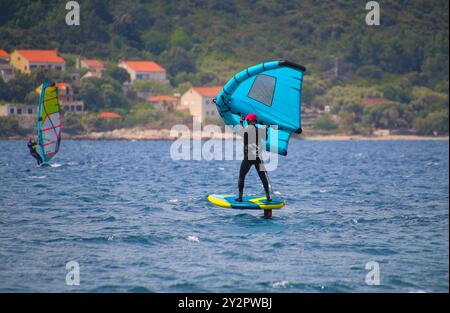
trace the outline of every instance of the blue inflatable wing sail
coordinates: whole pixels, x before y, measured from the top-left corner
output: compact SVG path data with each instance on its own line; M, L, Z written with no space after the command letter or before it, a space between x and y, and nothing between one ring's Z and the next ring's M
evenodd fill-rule
M301 100L303 76L306 69L302 66L288 61L272 61L253 66L237 74L223 87L216 100L216 104L218 111L226 125L236 126L240 121L240 116L255 113L258 117L258 124L270 126L265 147L267 151L275 152L283 155L287 154L288 143L292 133L301 133Z

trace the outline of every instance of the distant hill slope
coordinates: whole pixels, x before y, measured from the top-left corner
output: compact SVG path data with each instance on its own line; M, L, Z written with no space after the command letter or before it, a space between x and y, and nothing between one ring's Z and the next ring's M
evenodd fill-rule
M310 73L322 73L333 68L338 56L343 65L342 69L346 79L352 79L356 75L377 79L379 73L402 74L417 72L421 74L422 84L433 88L448 79L449 4L447 0L427 1L379 1L381 8L381 26L370 27L365 24L365 1L351 0L317 1L312 0L298 1L265 0L261 1L213 0L172 1L164 0L151 1L81 0L81 27L68 27L65 23L65 1L45 1L1 0L0 5L0 47L10 51L16 48L56 48L63 52L115 61L120 58L153 59L166 66L172 78L181 72L192 73L203 73L205 82L209 79L223 82L235 70L267 60L284 58L307 65Z
M318 130L325 130L353 134L372 134L375 129L412 130L418 134L448 134L449 104L449 2L445 0L398 0L380 1L381 26L366 25L366 1L354 0L200 0L182 1L160 0L80 0L81 14L81 25L69 27L65 22L67 1L45 1L1 0L0 5L0 48L10 52L17 48L58 49L67 62L67 71L59 76L44 70L29 77L19 76L7 83L0 80L0 101L10 101L34 103L34 88L44 79L69 80L78 57L101 59L106 65L105 77L101 79L92 78L74 86L78 99L84 101L88 110L94 112L107 108L117 110L125 117L124 126L129 127L147 123L154 112L134 112L134 107L140 103L137 97L141 92L151 90L159 94L183 93L193 85L220 85L226 83L236 72L258 63L278 59L286 59L307 66L302 96L305 126ZM134 84L129 93L121 90L124 76L116 66L120 59L142 59L156 61L167 69L171 85ZM73 119L72 129L84 129L82 125L99 125L95 119L85 121ZM15 121L5 119L2 123L11 128ZM168 121L177 121L174 114Z

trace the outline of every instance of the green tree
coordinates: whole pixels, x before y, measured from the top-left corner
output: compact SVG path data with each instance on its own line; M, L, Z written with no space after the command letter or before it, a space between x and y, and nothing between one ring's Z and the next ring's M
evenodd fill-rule
M414 122L413 129L421 134L429 135L435 132L447 133L448 135L449 129L449 110L444 110L442 111L437 111L429 113L425 118L418 117Z
M63 73L58 72L50 70L46 68L38 68L33 70L31 77L35 82L37 86L44 82L50 82L61 81L64 79L61 79L63 75Z
M414 117L409 104L395 103L388 104L371 106L364 108L363 124L368 125L374 128L389 129L407 128L411 128Z
M192 73L196 71L196 65L194 56L183 48L173 48L161 54L161 60L163 64L169 73L173 76L180 72Z
M357 71L357 75L362 77L370 79L376 81L382 80L383 78L383 72L379 67L372 65L361 66Z
M71 135L76 135L85 133L86 131L85 127L82 120L82 115L72 114L69 113L64 115L64 133L67 133Z
M9 97L10 97L9 93L8 86L1 78L0 81L0 99L7 100L9 101Z
M16 117L12 116L8 116L6 117L0 117L0 138L4 138L6 137L18 135L22 135L24 134L24 130L19 126L19 122Z
M405 103L406 103L410 102L412 98L411 91L411 90L395 85L391 84L381 85L380 89L383 93L385 97L391 100L400 102Z
M79 87L79 96L85 103L87 110L92 110L96 111L107 108L128 108L130 104L126 96L122 90L121 85L116 81L109 78L98 78L92 77L82 80L82 81Z
M102 96L99 87L101 83L101 79L99 78L92 77L82 80L80 85L78 95L80 99L84 102L86 109L90 111L99 109L104 107Z
M38 104L40 99L40 95L35 91L30 91L27 95L24 100L25 103L31 105L36 105Z
M22 103L24 102L29 92L34 89L38 87L38 86L32 77L21 73L16 73L15 77L11 80L6 83L7 87L4 91L2 97L3 95L3 100Z
M176 27L172 32L170 35L170 46L173 48L181 48L188 51L192 48L192 41L190 37L182 27Z
M168 44L167 35L159 31L158 31L151 29L143 34L142 36L142 40L144 44L145 49L156 55L159 55L167 48Z
M100 94L105 108L125 108L129 107L129 102L122 90L120 85L114 82L107 81L100 85Z
M108 67L105 69L104 76L112 79L116 81L121 84L131 81L129 73L124 69L116 66L111 66L113 67Z
M428 113L432 111L441 111L449 108L449 98L447 94L436 92L428 88L424 87L415 87L412 92L412 95L415 100L424 104L424 110Z
M153 95L168 95L173 94L173 89L171 85L165 82L153 81L149 80L151 81L135 81L133 85L133 90L138 93L141 92L141 93L145 93Z
M339 113L339 127L342 132L349 134L355 134L358 132L357 131L354 119L354 114L350 112L344 111Z
M317 130L328 130L328 131L337 129L339 127L338 126L333 120L330 115L326 114L316 119L314 123L313 128Z

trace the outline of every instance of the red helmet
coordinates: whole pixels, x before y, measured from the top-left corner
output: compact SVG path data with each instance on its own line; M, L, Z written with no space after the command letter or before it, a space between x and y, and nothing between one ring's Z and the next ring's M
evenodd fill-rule
M247 115L245 119L248 121L251 121L256 122L257 120L257 115L253 113L251 113Z

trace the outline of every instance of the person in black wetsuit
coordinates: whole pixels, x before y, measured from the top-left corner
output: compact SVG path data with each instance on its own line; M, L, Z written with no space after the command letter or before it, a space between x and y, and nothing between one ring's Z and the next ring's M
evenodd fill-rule
M41 156L40 156L36 150L37 145L36 141L35 141L31 138L29 138L27 145L30 151L30 154L37 160L37 164L39 165L43 163Z
M252 113L246 116L245 119L249 125L245 128L243 126L244 119L242 115L240 122L240 132L244 140L244 158L241 164L240 169L238 186L239 190L238 198L234 199L237 201L242 202L245 178L251 167L254 165L263 184L267 200L271 202L268 177L263 162L261 158L262 154L261 139L266 137L261 136L266 134L267 128L266 126L258 127L255 126L257 122L257 115Z

